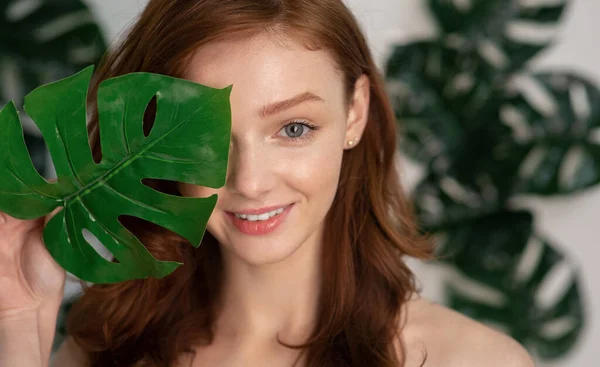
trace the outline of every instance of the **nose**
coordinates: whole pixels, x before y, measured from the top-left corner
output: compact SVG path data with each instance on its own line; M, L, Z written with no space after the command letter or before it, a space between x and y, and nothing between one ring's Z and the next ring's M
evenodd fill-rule
M232 139L232 144L230 150L229 163L226 184L227 189L232 193L243 197L247 199L260 200L264 198L266 194L273 190L276 185L276 181L271 162L267 149L259 144L237 143Z

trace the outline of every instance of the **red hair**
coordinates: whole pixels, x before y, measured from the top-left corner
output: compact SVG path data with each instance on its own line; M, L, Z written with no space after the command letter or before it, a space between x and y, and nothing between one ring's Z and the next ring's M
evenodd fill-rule
M378 71L356 20L341 0L151 0L123 42L103 59L95 75L90 94L92 117L89 129L95 160L100 161L98 122L93 100L101 80L133 72L150 72L182 77L192 54L197 48L210 42L267 32L295 40L310 50L325 50L332 56L344 78L347 101L351 100L355 81L364 74L370 78L370 102L368 122L360 143L344 153L338 191L325 220L323 272L319 317L311 336L304 345L291 347L303 349L308 366L397 366L403 362L403 353L398 353L394 346L399 336L400 310L416 290L414 276L402 259L404 255L427 259L431 253L430 244L419 235L409 204L401 188L395 164L396 134L395 118ZM95 285L87 288L71 310L68 321L68 331L80 348L88 355L93 366L168 366L196 345L205 345L211 343L216 312L213 300L218 298L221 279L219 243L207 232L197 251L183 238L160 227L136 218L124 217L122 223L143 242L157 259L185 262L174 273L162 279L135 280L111 285ZM163 192L180 195L174 182L147 180L146 184Z

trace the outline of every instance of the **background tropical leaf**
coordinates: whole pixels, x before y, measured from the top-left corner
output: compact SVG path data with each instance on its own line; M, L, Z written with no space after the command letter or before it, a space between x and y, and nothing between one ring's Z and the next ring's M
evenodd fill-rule
M85 3L79 0L0 0L0 107L12 99L20 109L24 96L37 87L71 75L88 65L97 63L107 48L102 33ZM22 121L25 129L25 140L32 157L35 168L42 174L47 175L46 159L47 151L39 133L30 119L24 117Z
M503 203L499 199L493 188L479 186L465 187L448 175L440 179L430 175L422 180L414 191L413 198L421 226L425 231L438 233L446 231L454 227L504 210ZM445 247L443 243L439 243L438 248L442 254Z
M469 316L498 326L544 359L558 358L568 352L577 341L585 322L583 300L579 287L578 270L553 246L532 231L530 213L516 212L492 216L472 225L478 232L463 229L474 242L462 242L464 247L454 259L457 268L461 269L462 277L451 278L446 291L451 307ZM567 274L567 281L558 291L551 289L548 284L557 281L553 273L560 270ZM473 287L472 281L479 283Z
M487 175L504 183L494 182L505 196L513 187L511 176L506 174L507 164L514 166L513 157L505 154L503 149L507 140L512 141L512 126L500 123L500 111L506 97L502 80L497 78L499 70L474 53L445 45L441 42L427 41L395 46L386 66L386 76L396 115L401 123L400 148L410 157L425 165L434 175L449 175L467 185ZM489 157L493 157L496 162L490 164ZM503 162L503 167L497 166L499 161Z
M536 3L530 4L526 2L517 0L475 0L467 2L447 0L429 0L429 6L440 29L443 34L452 36L455 41L483 56L497 67L508 73L521 68L533 57L546 47L551 42L531 40L518 35L517 30L519 26L553 26L559 21L566 4L566 0L555 1L551 4Z
M20 219L32 219L48 213L60 206L65 208L49 221L44 231L44 241L50 253L63 268L82 279L96 283L109 283L151 276L160 278L172 272L179 264L155 259L133 234L120 223L119 217L125 215L137 217L154 223L183 236L194 246L199 246L209 217L216 202L216 196L205 198L187 198L160 193L143 184L142 179L149 178L191 183L217 188L224 184L229 150L230 128L229 88L217 90L188 81L155 74L135 73L104 81L98 91L102 161L97 164L93 161L87 137L86 118L86 99L92 68L88 68L74 76L36 89L25 98L25 110L38 126L47 143L58 177L57 183L48 183L35 171L28 156L15 107L11 102L0 113L0 132L5 135L0 140L0 176L7 178L0 183L0 210ZM83 236L83 229L89 230L118 260L112 263L99 255ZM157 96L157 112L153 127L147 137L143 134L142 123L147 104Z
M600 90L585 78L572 73L557 72L534 73L529 78L537 86L538 94L529 88L523 87L519 92L507 98L503 107L503 123L513 126L514 138L507 151L514 162L519 162L519 178L514 190L519 193L542 195L570 194L600 183Z
M3 67L10 70L21 96L41 85L68 76L99 59L107 48L99 28L85 4L78 0L42 0L36 1L0 0L0 56ZM7 101L16 97L15 95L0 94L0 100Z
M533 214L521 206L518 200L524 195L550 195L576 192L597 184L599 179L598 122L599 90L583 77L563 72L529 73L526 69L528 62L551 42L551 38L531 40L515 31L522 27L555 27L564 9L566 0L543 5L513 0L479 0L471 1L429 0L430 9L439 27L437 38L394 46L386 65L389 93L401 130L400 149L424 167L424 177L415 187L412 196L422 230L436 235L439 265L452 271L446 290L448 305L472 317L493 324L522 342L541 358L552 359L567 353L577 341L584 325L585 313L576 267L555 246L535 232ZM548 302L548 284L557 283L555 276L561 271L568 274L564 289Z

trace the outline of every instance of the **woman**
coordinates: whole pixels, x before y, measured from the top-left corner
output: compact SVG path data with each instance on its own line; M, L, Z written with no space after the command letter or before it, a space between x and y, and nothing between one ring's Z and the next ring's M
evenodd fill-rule
M219 198L198 251L176 235L131 217L125 222L157 258L182 261L186 264L163 280L150 279L90 287L71 311L68 326L70 337L54 359L54 366L310 366L532 366L531 360L516 342L477 323L417 297L413 276L401 257L429 258L430 249L417 233L395 169L396 132L393 114L363 35L348 9L338 0L152 0L123 42L100 66L91 95L96 92L99 80L142 70L180 77L219 89L231 85L232 139L227 185L217 190L182 183L147 181L155 189L177 195L205 197L217 192ZM48 358L65 273L53 262L40 241L41 221L20 221L4 217L0 261L14 272L1 278L0 289L12 297L0 297L0 366L41 366ZM100 158L96 115L90 125L95 157ZM150 130L154 108L150 103L144 129Z

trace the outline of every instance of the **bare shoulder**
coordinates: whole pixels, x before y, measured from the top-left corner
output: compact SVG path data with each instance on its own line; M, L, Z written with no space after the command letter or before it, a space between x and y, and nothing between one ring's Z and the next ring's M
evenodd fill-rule
M425 367L435 367L439 366L450 367L478 367L482 366L491 367L533 367L534 363L525 349L513 339L508 336L445 307L423 299L416 299L407 303L405 323L402 332L407 354L406 367L421 366L426 355Z
M87 357L84 353L71 338L67 338L62 344L58 350L52 358L50 366L53 367L85 367L89 366L89 362Z

